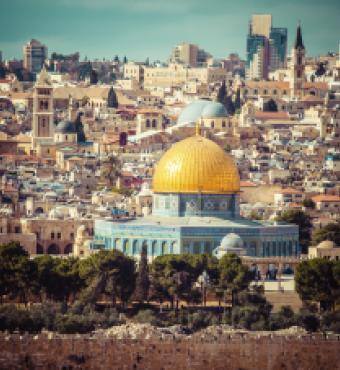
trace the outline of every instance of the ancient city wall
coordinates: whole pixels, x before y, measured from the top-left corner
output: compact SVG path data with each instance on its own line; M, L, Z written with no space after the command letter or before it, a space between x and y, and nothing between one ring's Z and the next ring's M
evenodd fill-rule
M322 370L335 370L340 369L340 337L336 336L264 336L242 335L238 334L216 338L203 338L196 336L185 338L161 339L113 339L102 336L76 335L55 335L41 334L36 336L30 335L2 335L0 337L0 369L50 369L63 369L67 370L82 369L103 369L182 370L186 369L263 370Z

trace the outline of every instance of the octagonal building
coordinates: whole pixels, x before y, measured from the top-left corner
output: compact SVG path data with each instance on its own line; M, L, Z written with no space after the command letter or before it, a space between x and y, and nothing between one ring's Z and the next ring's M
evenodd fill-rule
M263 257L274 256L295 256L301 254L298 239L298 226L289 224L277 224L266 221L255 221L242 218L239 211L240 183L238 170L233 160L219 145L197 133L196 135L183 140L175 144L165 153L157 164L153 178L153 206L152 215L127 221L95 219L95 239L103 241L106 249L117 249L128 255L138 257L143 246L147 247L149 259L166 254L195 253L207 253L212 254L220 245L222 240L226 235L231 234L238 236L244 249L243 255Z

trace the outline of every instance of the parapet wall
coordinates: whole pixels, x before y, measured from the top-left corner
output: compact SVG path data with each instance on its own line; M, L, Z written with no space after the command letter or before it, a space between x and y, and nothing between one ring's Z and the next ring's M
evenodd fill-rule
M36 336L32 335L10 335L0 334L0 369L51 369L92 369L99 370L103 369L180 370L194 369L253 370L335 370L340 369L340 336L269 336L241 335L237 334L228 336L203 338L199 336L185 337L169 339L115 339L106 337L102 335L61 335L41 334Z

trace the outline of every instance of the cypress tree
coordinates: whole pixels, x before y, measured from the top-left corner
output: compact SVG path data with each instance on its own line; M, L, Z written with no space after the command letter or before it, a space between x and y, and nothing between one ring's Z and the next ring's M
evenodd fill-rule
M118 101L117 96L113 88L114 87L111 87L108 94L107 106L110 108L118 108Z
M219 89L217 97L217 101L223 104L224 104L224 102L226 94L226 87L225 80L223 80L221 87Z
M77 117L74 124L75 124L75 126L77 134L77 141L78 143L82 143L86 142L86 137L84 132L83 123L82 125L81 119L82 113L78 113Z
M142 302L146 301L148 298L149 288L150 284L148 272L147 250L147 248L145 245L143 245L141 253L138 271L136 282L136 285L134 297L137 301Z

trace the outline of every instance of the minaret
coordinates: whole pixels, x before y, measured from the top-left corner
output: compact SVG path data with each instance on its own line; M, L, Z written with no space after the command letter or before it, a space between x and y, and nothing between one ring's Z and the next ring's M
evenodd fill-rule
M35 84L33 92L33 111L32 130L33 142L32 140L33 149L36 149L39 143L46 142L53 142L54 127L53 118L53 87L50 80L49 76L44 65L40 73L38 78Z
M291 53L291 57L290 68L291 73L290 82L291 96L301 98L302 94L303 84L305 81L305 48L303 43L302 36L301 25L299 24L297 28L297 31L295 43Z

